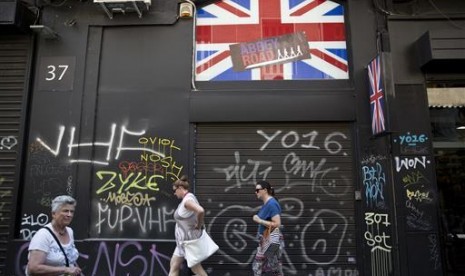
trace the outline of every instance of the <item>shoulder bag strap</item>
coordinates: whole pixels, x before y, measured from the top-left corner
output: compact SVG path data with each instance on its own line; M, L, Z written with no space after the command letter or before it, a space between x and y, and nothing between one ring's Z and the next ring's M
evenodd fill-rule
M69 262L66 254L60 242L57 237L51 229L47 227L42 227L48 230L54 238L58 245L62 251L64 255L66 263L66 266L69 267Z

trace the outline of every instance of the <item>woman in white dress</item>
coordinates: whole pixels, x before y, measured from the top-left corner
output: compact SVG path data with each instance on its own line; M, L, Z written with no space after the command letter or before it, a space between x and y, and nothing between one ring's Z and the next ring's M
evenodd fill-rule
M51 205L52 221L36 232L29 245L28 264L26 270L26 275L81 275L81 270L77 263L79 255L74 243L74 237L72 228L68 227L73 219L76 205L76 200L70 196L64 195L54 198ZM52 231L61 245L62 249L52 234Z
M176 247L171 259L169 276L178 276L180 271L181 266L185 259L185 252L182 243L183 241L197 239L202 235L202 228L204 225L204 208L199 203L197 199L193 193L189 192L189 184L187 176L183 176L173 183L173 191L177 198L182 200L174 213L174 218L176 222L175 231ZM197 276L207 276L207 274L200 263L190 268Z

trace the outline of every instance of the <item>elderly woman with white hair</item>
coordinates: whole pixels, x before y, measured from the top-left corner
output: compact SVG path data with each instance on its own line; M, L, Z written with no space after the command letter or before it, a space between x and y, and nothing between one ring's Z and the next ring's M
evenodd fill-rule
M76 204L76 200L70 196L66 195L62 195L54 198L51 205L52 221L46 225L35 233L29 245L28 264L26 270L26 275L81 275L81 270L77 264L77 260L79 255L74 243L73 229L69 227L74 215Z

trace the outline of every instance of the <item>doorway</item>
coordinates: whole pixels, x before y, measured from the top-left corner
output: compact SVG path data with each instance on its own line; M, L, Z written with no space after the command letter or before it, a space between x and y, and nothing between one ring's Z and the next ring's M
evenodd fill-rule
M433 144L436 167L436 173L440 207L441 229L441 236L443 244L444 267L446 268L446 275L463 275L465 272L465 265L463 261L465 258L465 107L430 107L430 114L433 138Z

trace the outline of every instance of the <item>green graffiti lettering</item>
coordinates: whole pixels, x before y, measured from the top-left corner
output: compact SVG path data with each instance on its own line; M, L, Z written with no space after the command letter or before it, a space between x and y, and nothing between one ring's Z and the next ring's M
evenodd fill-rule
M103 192L111 189L115 187L116 186L113 182L117 175L115 172L107 171L100 171L96 173L97 177L101 180L103 180L105 174L106 175L110 175L110 179L99 189L98 189L96 193L99 194Z
M123 175L121 174L119 174L119 179L122 185L120 187L118 191L118 195L119 194L123 191L123 189L127 183L129 183L130 178L134 175L134 173L130 173L126 179L123 179ZM140 172L139 174L141 174ZM126 190L127 192L127 189Z
M139 172L136 177L126 189L124 189L124 191L128 191L129 189L134 188L143 190L147 189L147 187L141 186L138 184L142 181L146 179L146 178L144 175L141 179L142 174L143 173ZM118 193L122 193L120 191L122 191L123 187L126 184L124 183L121 187L120 189ZM131 175L128 177L128 181L130 176L131 177L133 174L132 172Z
M158 183L156 181L157 178L159 178L163 179L164 177L160 175L151 175L146 184L148 189L155 191L159 191Z

